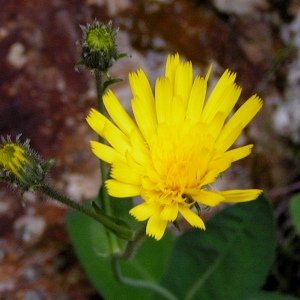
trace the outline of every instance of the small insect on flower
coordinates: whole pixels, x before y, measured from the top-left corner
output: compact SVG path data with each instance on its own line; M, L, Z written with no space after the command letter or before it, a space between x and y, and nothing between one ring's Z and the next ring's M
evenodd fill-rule
M131 103L135 121L130 117L110 89L104 96L104 104L113 122L93 108L86 120L95 132L108 141L109 145L91 140L91 148L95 155L112 165L111 176L105 183L110 195L116 197L131 197L140 195L144 201L131 209L129 213L139 221L147 221L146 234L160 240L169 222L175 222L180 213L192 226L205 229L204 223L196 210L202 206L212 207L222 202L242 202L256 199L262 191L258 189L217 191L210 186L232 163L249 155L253 145L247 145L234 149L230 149L245 127L262 107L262 100L256 95L249 98L230 118L229 116L241 93L241 89L235 82L236 74L226 69L209 96L207 98L207 84L210 72L204 77L197 76L193 78L192 62L182 62L178 54L168 56L166 64L165 76L157 79L153 93L148 80L142 69L128 75L133 96Z

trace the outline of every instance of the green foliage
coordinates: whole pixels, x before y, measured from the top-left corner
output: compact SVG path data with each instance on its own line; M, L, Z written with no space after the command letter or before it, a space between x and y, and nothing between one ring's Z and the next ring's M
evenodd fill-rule
M207 229L204 233L198 229L188 230L176 241L168 268L162 280L162 285L168 288L181 299L188 300L196 299L207 300L232 300L239 300L244 299L260 290L265 280L275 256L275 225L272 208L264 197L260 196L258 200L234 205L229 207L212 217L206 224ZM154 299L163 299L157 295Z
M122 82L123 80L119 78L114 78L116 79L110 79L104 82L103 85L103 93L105 92L108 87L109 86L115 83Z
M295 228L296 229L298 234L300 235L300 194L297 194L291 198L290 201L289 205L291 214Z
M260 292L252 296L246 300L297 300L297 298L290 296L285 295L281 295L277 293Z
M122 285L115 281L111 268L110 258L107 256L110 254L109 241L106 230L102 225L87 217L77 212L72 212L67 219L67 227L76 252L93 285L106 300L130 300L150 299L150 292L146 290L134 288ZM128 262L122 262L121 267L123 274L132 278L156 281L161 277L166 266L167 259L170 253L173 242L173 236L168 232L160 242L155 241L149 238L145 240L137 252L136 256ZM128 214L128 208L132 206L130 199L116 199L116 203L114 202L115 215L119 216L123 215L126 210L128 215L123 219L128 222L127 218L133 220Z
M168 289L181 300L278 300L295 300L296 298L279 294L260 291L265 281L275 256L276 236L275 224L272 207L264 197L260 196L258 200L230 206L212 217L206 224L207 230L203 232L198 229L188 230L178 238L171 249L173 242L173 236L167 231L162 240L158 242L150 238L146 239L137 252L136 256L128 262L122 262L121 267L123 275L131 278L153 282L161 281L162 286ZM77 254L91 281L100 294L107 300L135 300L166 299L156 293L153 298L150 291L122 285L115 281L109 257L102 257L110 255L109 242L105 228L92 220L78 213L71 213L67 220L68 229ZM112 199L114 214L134 227L138 225L128 214L128 211L132 206L131 199Z

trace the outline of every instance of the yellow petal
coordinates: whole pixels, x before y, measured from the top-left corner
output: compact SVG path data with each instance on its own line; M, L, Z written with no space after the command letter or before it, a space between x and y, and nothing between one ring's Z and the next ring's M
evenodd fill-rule
M233 108L239 98L242 89L234 83L232 83L224 90L222 95L220 95L219 99L211 99L212 103L206 111L205 110L206 116L204 113L201 119L204 122L210 122L218 112L222 113L226 119Z
M179 207L179 211L182 215L187 221L191 226L203 229L205 229L205 226L203 220L195 213L188 207L186 206L180 205Z
M11 162L9 163L7 168L13 172L18 178L24 178L15 167L14 164L12 164Z
M180 58L178 53L174 54L176 55L168 55L166 64L165 77L169 78L172 87L173 87L175 79L176 70L180 63Z
M233 157L229 151L229 154L227 155L225 154L221 157L220 158L210 162L208 165L207 169L207 173L206 176L212 171L214 171L218 173L219 174L223 172L231 166L233 159ZM204 184L208 184L207 182Z
M129 80L133 95L133 98L139 99L138 104L140 108L146 112L145 118L146 116L147 120L147 123L156 125L157 123L155 104L154 97L150 84L143 70L141 70L141 69L137 71L129 74ZM140 124L137 119L138 126Z
M220 107L221 107L227 104L228 103L224 101L224 97L226 97L228 92L233 92L231 91L235 89L235 85L234 83L236 76L236 74L231 72L228 70L226 70L221 77L212 91L204 107L203 112L201 116L201 121L207 123L209 123L216 113L218 111L220 111ZM238 99L233 98L235 99L229 99L230 101L229 105L230 107L234 105L233 103Z
M250 154L253 147L253 144L251 144L241 147L228 151L224 154L224 157L228 156L232 157L232 162L239 160L249 155Z
M148 105L151 105L151 101L153 105L154 103L154 99L151 87L146 75L142 69L140 69L135 72L131 72L129 75L129 79L131 88L133 95L134 96L138 96L142 98L147 100Z
M183 99L179 96L174 95L173 100L172 98L171 116L170 125L176 125L181 126L184 120L185 116L184 104Z
M222 111L225 115L227 117L234 107L238 100L241 94L242 90L243 89L239 86L235 84L232 84L228 89L228 90L224 96L222 101L220 104L220 111Z
M220 112L217 112L210 122L206 132L206 134L211 136L213 139L215 141L219 135L220 132L223 126L226 117L224 113L219 111Z
M166 205L161 212L160 217L162 220L171 221L173 222L177 217L178 213L178 204L175 200L171 205Z
M154 214L159 211L160 213L161 209L161 205L157 203L150 203L144 202L132 208L129 212L129 214L135 217L138 221L142 221L146 220L152 216Z
M242 122L243 126L243 128L250 122L259 111L262 107L263 104L261 98L256 95L254 95L248 99L237 111L229 121L229 122L238 123Z
M150 217L147 223L146 232L147 235L150 236L154 237L156 240L160 240L162 237L164 233L168 223L168 221L160 219L160 211L158 211Z
M197 76L194 81L191 91L188 105L186 113L186 119L190 120L194 123L197 123L200 119L206 94L207 86L207 82L204 78Z
M145 140L140 132L141 131L134 130L132 132L131 130L130 136L129 136L132 147L132 148L138 150L136 151L148 152L149 150L147 146L147 144Z
M224 126L220 134L218 143L219 143L227 139L233 131L234 131L236 127L240 127L240 131L241 130L249 123L262 107L262 102L260 98L256 95L254 95L243 104Z
M14 156L16 157L11 158L12 165L13 165L17 168L22 168L22 162L26 161L25 160L23 157L21 160L17 157L17 155ZM27 162L26 162L26 164L31 165L30 161L29 161ZM27 158L26 160L27 161Z
M249 189L247 190L235 190L221 191L220 193L223 197L224 195L224 202L244 202L253 200L257 199L257 197L264 191L257 189Z
M156 117L154 118L149 112L147 105L145 105L145 101L140 98L139 96L136 96L132 99L131 104L132 108L135 119L142 134L147 142L150 142L151 138L155 133L157 124Z
M93 153L99 158L104 161L111 164L112 163L117 161L121 161L125 162L126 161L124 156L123 156L113 148L107 145L94 141L90 141L91 148Z
M89 113L89 114L86 119L87 122L92 129L99 135L103 137L103 130L105 123L109 121L106 117L105 117L98 111L92 108Z
M213 191L209 191L201 189L191 189L187 191L186 190L186 194L190 195L194 200L204 205L208 206L213 207L219 204L224 201L224 196L219 193L221 192Z
M235 124L235 127L231 128L230 127L231 131L228 131L224 132L224 126L220 133L219 137L216 142L216 148L218 152L224 152L232 146L233 144L237 139L241 133L243 128L242 125L242 123L237 123L239 124Z
M137 173L141 175L141 177L144 173L144 168L145 170L144 166L142 166L134 160L133 155L132 157L131 152L128 151L126 154L126 159L127 163L129 166L131 168Z
M201 186L209 185L210 184L214 182L220 174L219 169L214 169L210 170L210 171L206 173L201 182Z
M105 185L108 191L108 194L111 196L119 198L132 197L137 196L140 194L141 186L139 185L134 185L117 181L118 180L111 179L109 179L105 181Z
M195 162L191 161L189 167L191 171L189 172L190 174L188 175L189 179L188 183L189 182L191 182L196 179L192 177L194 173L196 176L197 180L202 181L203 181L205 177L203 176L207 176L207 168L208 164L211 159L212 154L210 149L203 148L199 153L198 158L195 158L194 160ZM194 172L191 170L195 170ZM196 159L197 160L197 164L196 161Z
M205 77L205 81L207 82L210 76L213 66L213 64L211 63L208 69L207 73Z
M192 66L191 62L185 62L179 64L176 70L174 85L174 95L180 97L182 100L182 109L185 113L187 106L192 86L193 77L193 73Z
M111 145L114 148L121 154L125 155L126 150L127 150L132 147L131 146L129 138L117 127L110 121L100 113L94 109L91 109L89 116L87 117L87 121L94 131L100 135L108 141Z
M173 96L173 91L169 78L158 78L155 85L155 99L157 118L158 123L165 123L170 124L171 116L171 111Z
M134 185L141 185L141 178L140 174L136 173L133 169L128 166L128 164L120 162L116 162L112 164L111 175L111 177L117 180L118 181Z
M129 115L128 114L123 108L111 90L108 90L104 96L103 97L103 101L107 111L115 123L125 134L125 135L129 136L132 130L134 130L139 131L136 125Z
M130 150L132 147L129 138L120 130L114 125L111 123L106 123L103 129L103 137L108 141L110 145L114 148L121 154L125 156L126 151Z

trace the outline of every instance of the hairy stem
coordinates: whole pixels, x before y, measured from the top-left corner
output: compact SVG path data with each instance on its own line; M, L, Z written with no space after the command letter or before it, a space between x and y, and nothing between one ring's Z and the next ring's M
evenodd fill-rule
M123 226L117 224L104 215L100 215L80 204L61 194L49 186L45 184L41 184L43 185L37 186L37 189L46 195L58 201L59 202L64 204L90 217L103 225L108 229L112 231L119 236L125 239L129 239L133 236L131 230Z

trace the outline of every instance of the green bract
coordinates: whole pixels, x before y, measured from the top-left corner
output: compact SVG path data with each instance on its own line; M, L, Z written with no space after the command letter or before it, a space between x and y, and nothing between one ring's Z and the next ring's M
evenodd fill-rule
M83 37L81 41L78 41L82 48L81 61L78 63L84 65L93 71L95 70L104 71L108 70L117 59L118 54L117 51L116 38L118 34L118 29L113 30L111 21L106 25L102 24L95 20L92 25L88 24L86 27L80 26L83 31Z

